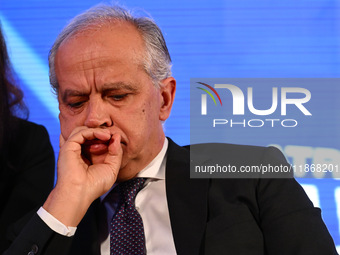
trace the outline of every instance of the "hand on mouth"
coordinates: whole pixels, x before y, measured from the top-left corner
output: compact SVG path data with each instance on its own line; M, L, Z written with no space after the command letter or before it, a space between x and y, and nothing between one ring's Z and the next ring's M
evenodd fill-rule
M108 152L108 148L110 140L105 141L98 139L95 139L91 140L87 140L82 146L83 151L87 154L85 155L100 155Z

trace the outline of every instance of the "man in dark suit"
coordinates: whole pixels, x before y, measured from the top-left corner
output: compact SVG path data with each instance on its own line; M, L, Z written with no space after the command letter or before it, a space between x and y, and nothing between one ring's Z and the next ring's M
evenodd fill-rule
M115 190L131 179L140 178L146 179L144 186L133 202L143 222L145 249L142 254L336 254L333 242L321 218L319 209L314 208L301 188L292 178L280 179L190 179L190 157L189 148L180 147L164 135L162 124L169 116L174 99L176 82L171 75L171 61L162 33L154 22L146 18L134 18L126 11L117 7L102 6L88 11L75 18L60 34L50 52L50 79L59 101L61 129L57 184L42 207L16 238L6 254L117 254L111 249L117 238L112 238L111 221L120 209L120 201ZM281 153L276 149L222 144L195 145L202 154L195 163L202 165L208 162L231 164L235 166L269 164L276 165L287 164ZM136 252L122 252L118 254L141 254Z

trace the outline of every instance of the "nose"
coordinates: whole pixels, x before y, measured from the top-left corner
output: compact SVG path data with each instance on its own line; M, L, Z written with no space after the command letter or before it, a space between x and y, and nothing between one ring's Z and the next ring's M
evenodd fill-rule
M85 122L84 125L90 128L103 127L109 127L113 125L113 121L112 121L106 105L104 101L100 99L95 99L91 100L91 98L88 103Z

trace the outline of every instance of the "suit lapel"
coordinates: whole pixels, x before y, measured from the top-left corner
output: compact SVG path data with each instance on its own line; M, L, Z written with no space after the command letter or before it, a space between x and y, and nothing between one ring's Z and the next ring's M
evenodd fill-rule
M171 225L176 249L178 254L199 254L202 247L204 233L206 225L208 208L207 201L209 179L190 179L190 151L177 145L168 137L169 143L167 154L166 177L166 189Z

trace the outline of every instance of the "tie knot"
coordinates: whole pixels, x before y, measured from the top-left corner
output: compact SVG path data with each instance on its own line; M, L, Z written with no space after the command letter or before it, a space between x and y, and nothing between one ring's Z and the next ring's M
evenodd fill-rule
M146 180L146 178L135 178L121 183L118 185L119 189L119 192L123 200L127 203L133 203L136 196L138 192L142 189L144 184Z

